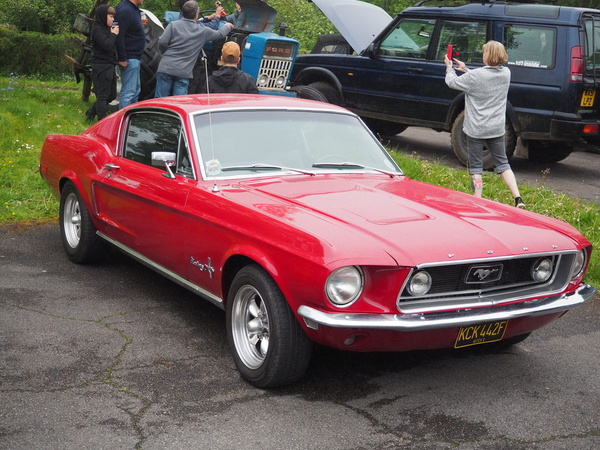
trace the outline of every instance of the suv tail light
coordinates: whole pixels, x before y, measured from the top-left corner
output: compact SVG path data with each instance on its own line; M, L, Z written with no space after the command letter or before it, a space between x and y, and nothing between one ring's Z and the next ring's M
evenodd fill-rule
M582 46L576 46L571 48L571 56L570 77L570 81L575 82L583 82L583 67L584 69L583 61Z

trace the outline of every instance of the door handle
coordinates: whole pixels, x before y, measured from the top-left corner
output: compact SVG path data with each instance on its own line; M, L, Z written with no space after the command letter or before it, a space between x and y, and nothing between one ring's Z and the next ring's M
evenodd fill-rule
M104 167L105 169L109 171L114 170L120 169L120 166L113 164L106 164Z
M423 69L422 68L418 68L412 67L414 68L407 68L407 72L412 73L422 73L423 71Z

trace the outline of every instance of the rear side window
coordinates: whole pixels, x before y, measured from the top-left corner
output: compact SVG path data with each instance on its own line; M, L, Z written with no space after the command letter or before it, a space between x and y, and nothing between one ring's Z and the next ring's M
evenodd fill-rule
M597 71L600 67L600 16L584 16L585 32L585 63L586 71L590 72L592 70Z
M505 29L505 35L504 37L506 49L508 53L508 65L545 69L554 67L555 53L556 29L551 27L533 27L517 25L507 25Z
M483 63L482 45L486 43L487 29L487 23L478 21L477 22L463 21L444 21L442 25L439 43L435 54L437 60L443 60L447 52L447 45L453 45L457 54L456 59L468 63Z

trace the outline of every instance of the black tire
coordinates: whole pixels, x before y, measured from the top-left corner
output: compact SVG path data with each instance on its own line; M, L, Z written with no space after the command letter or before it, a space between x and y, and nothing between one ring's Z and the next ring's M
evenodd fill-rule
M80 194L72 182L67 182L63 188L61 194L59 214L59 222L62 242L69 259L74 262L80 264L84 264L98 261L103 258L105 247L105 243L100 239L96 233L96 229L92 222L86 206Z
M562 142L529 141L528 148L529 146L529 160L542 163L552 163L561 161L568 157L573 151L572 143Z
M290 91L295 92L298 98L318 101L328 103L327 98L318 90L312 87L303 85L299 85L290 88Z
M155 36L152 28L146 26L145 30L146 38L146 43L143 54L141 59L140 76L141 89L139 97L139 101L154 98L156 85L156 77L158 70L158 68L162 55L159 49L158 39L161 35Z
M371 118L363 118L364 122L375 135L386 136L394 136L401 133L407 129L407 125L394 122L385 121Z
M451 146L454 153L457 158L464 166L468 166L468 154L466 142L467 138L463 131L464 116L466 112L462 111L456 118L452 126L451 133ZM511 159L515 151L517 142L517 138L513 128L507 117L505 129L505 141L506 155L509 160ZM494 167L494 162L492 156L487 149L484 149L483 164L484 170L492 170Z
M318 91L326 98L328 103L334 104L340 106L344 106L343 103L344 103L341 95L336 88L327 82L320 81L318 82L314 82L309 84L308 86Z
M291 384L303 376L308 366L312 350L312 344L300 326L289 307L283 295L274 281L260 266L253 264L241 269L232 282L227 301L226 317L228 339L234 361L243 378L256 387L271 388Z

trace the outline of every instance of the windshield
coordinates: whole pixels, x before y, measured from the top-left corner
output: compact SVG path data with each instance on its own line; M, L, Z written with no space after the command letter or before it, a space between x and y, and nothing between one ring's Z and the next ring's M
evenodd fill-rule
M345 114L326 112L278 110L246 110L242 111L222 111L197 115L195 122L204 174L209 177L254 176L276 172L311 175L325 172L364 171L401 175L401 171L386 151L356 116Z

